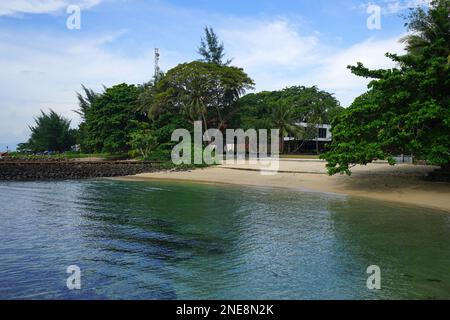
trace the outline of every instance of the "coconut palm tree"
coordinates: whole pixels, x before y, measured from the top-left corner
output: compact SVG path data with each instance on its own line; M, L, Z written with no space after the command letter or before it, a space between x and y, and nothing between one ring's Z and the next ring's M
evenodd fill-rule
M420 7L412 11L409 16L409 22L405 24L411 33L403 38L402 37L402 42L406 43L406 49L409 54L413 56L421 55L425 48L429 47L432 44L441 41L445 49L450 63L450 21L449 17L450 13L450 0L435 0L430 3L430 5L433 9L432 14L428 14L425 9Z
M272 125L274 129L280 129L280 154L284 152L284 138L289 135L299 138L303 135L303 129L295 123L297 122L296 115L296 111L294 106L285 102L280 102L269 105L272 110Z

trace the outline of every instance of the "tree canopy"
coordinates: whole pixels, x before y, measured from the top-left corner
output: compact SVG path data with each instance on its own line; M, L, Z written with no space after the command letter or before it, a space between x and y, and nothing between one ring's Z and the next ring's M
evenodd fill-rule
M191 121L203 121L205 128L212 127L219 129L223 128L234 111L235 103L247 90L253 88L253 81L241 68L220 65L212 63L208 63L197 61L181 64L168 71L156 85L156 93L149 109L149 114L154 117L162 113L167 112L182 114Z
M19 145L19 150L30 150L33 152L37 152L54 151L61 152L69 150L75 143L75 136L76 134L74 129L70 129L70 125L71 121L63 117L50 109L49 114L42 111L40 115L35 118L35 125L29 127L31 131L31 136L28 142Z
M244 128L270 129L276 125L274 115L279 114L284 112L277 112L276 108L285 109L289 106L292 110L288 112L291 114L290 118L297 123L300 122L311 123L311 125L330 123L337 113L342 109L339 103L333 95L316 87L293 86L279 91L266 91L258 93L252 93L245 96L239 101L240 115L239 121Z
M129 138L130 133L137 129L139 121L143 121L145 117L138 112L138 99L142 89L134 85L121 84L106 89L104 93L97 95L90 105L86 112L85 117L86 134L83 145L86 151L93 152L123 153L130 150Z
M337 116L333 124L333 141L329 151L322 157L328 161L329 174L342 173L351 174L350 168L356 164L367 164L377 159L384 159L394 164L394 156L401 154L412 154L417 159L424 160L431 164L444 165L450 163L450 66L448 60L450 53L450 0L436 0L431 3L429 9L415 8L408 17L407 27L412 34L405 38L407 53L401 56L390 54L386 55L397 63L398 67L386 70L369 70L360 63L354 66L349 67L355 75L373 79L369 85L369 91L356 99L350 107Z
M307 139L315 138L318 130L316 124L329 122L341 109L338 101L329 93L314 87L296 86L277 91L243 95L254 87L254 81L240 68L228 65L231 60L224 61L224 47L212 28L206 27L199 51L204 60L180 64L165 73L160 73L152 80L142 85L119 84L109 88L105 87L103 92L97 92L82 85L82 92L77 94L79 107L74 111L82 117L76 137L83 153L104 153L121 154L126 153L148 159L168 160L175 142L171 141L173 131L180 128L192 130L192 122L202 121L204 130L212 128L222 130L229 128L280 129L281 133L280 139L282 147L286 135ZM297 125L298 122L309 122L313 132Z

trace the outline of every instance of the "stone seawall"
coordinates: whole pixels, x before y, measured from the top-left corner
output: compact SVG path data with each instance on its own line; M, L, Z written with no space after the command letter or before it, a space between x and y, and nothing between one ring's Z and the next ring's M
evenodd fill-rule
M157 164L148 162L125 162L121 161L101 162L86 162L64 161L26 161L22 162L18 161L0 161L0 180L7 181L22 180L20 181L37 180L52 180L81 179L105 177L125 176L149 172L158 171Z

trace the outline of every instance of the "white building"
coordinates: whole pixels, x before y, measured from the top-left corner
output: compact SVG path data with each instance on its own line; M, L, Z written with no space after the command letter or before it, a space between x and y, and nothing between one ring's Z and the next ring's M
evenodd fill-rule
M314 126L318 129L316 136L313 138L302 140L292 137L285 137L284 140L286 142L285 151L289 153L308 152L313 152L319 150L323 150L326 144L332 141L331 125L327 124L321 124ZM308 123L300 122L296 124L300 127L306 128L310 126Z
M319 124L321 125L316 125L316 128L318 128L318 137L316 137L312 139L308 139L309 141L330 142L332 141L331 125L325 124ZM300 127L307 128L308 124L304 122L301 122L296 124ZM290 137L285 137L285 141L293 141L297 139Z

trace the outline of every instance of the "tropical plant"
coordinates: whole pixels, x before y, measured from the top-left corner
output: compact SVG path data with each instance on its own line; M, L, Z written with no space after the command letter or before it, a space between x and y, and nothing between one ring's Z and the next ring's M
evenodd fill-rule
M328 152L322 156L328 161L329 174L344 173L351 174L350 168L357 164L367 164L376 159L385 159L395 165L394 156L401 154L412 154L417 159L426 161L431 164L446 166L450 163L450 67L448 63L448 57L450 53L450 0L437 0L431 2L429 9L417 8L411 14L407 25L413 34L407 41L407 53L401 56L390 54L386 55L399 64L397 68L386 70L369 70L360 63L349 68L356 75L374 79L369 85L369 91L356 99L352 105L338 116L333 123L333 141Z
M98 95L88 109L85 118L86 136L83 142L82 147L88 152L126 153L130 150L129 140L129 134L135 130L139 129L138 122L146 120L145 116L138 112L138 98L143 89L133 85L121 84L106 89L102 94Z
M79 107L79 109L73 111L76 113L80 116L83 121L86 119L86 115L88 112L92 104L94 103L95 99L99 97L99 94L88 88L83 85L82 84L82 89L84 93L84 96L83 94L78 92L76 93L78 101Z
M425 49L434 43L440 42L443 48L442 49L450 52L450 21L449 17L450 7L450 0L439 0L430 2L431 10L427 11L422 7L419 7L411 11L407 18L409 21L405 23L405 25L410 33L401 40L406 44L406 49L409 55L419 56L425 54ZM450 60L450 55L448 57Z
M169 112L173 114L183 114L190 121L202 121L206 130L209 127L214 127L220 129L224 128L232 114L237 111L235 108L235 103L246 90L253 88L253 82L242 69L235 67L224 66L212 63L208 63L197 61L189 63L181 64L168 71L162 79L157 83L154 98L149 110L149 115L154 118L162 114Z
M138 154L144 159L148 159L151 153L157 146L157 138L153 131L146 129L148 130L143 130L135 131L130 134L130 144L132 149L131 151L132 155Z
M77 142L81 147L83 149L87 151L88 147L86 143L88 139L88 135L86 123L86 116L94 102L100 95L92 90L82 85L82 89L83 93L76 92L78 103L78 110L72 110L81 117L81 121L78 128L77 137Z
M294 131L292 125L290 131L282 130L283 135L293 135L299 139L298 133L301 133L301 140L312 140L318 138L318 125L323 124L329 124L336 115L343 109L333 95L327 92L320 90L316 87L293 86L279 91L253 93L242 97L238 103L239 112L233 122L238 123L245 129L253 128L260 129L270 129L277 125L278 119L290 119L282 122L293 125L302 122L307 124L306 128L298 126L298 130Z
M50 151L63 152L69 150L75 143L76 130L70 128L71 121L58 114L50 109L49 114L41 110L41 114L35 118L35 126L29 126L31 132L31 136L27 142L19 145L19 150L29 150L35 152L41 152Z
M296 111L294 106L286 102L279 103L270 105L272 112L271 118L272 120L272 128L279 129L280 131L280 154L284 152L284 141L286 136L291 136L298 138L302 136L303 132L303 128L297 125Z
M212 28L206 26L204 29L205 37L201 39L201 44L197 52L204 58L201 61L209 63L213 63L215 64L228 66L232 61L231 59L224 61L223 60L225 56L224 47L223 43L220 43L218 37Z

